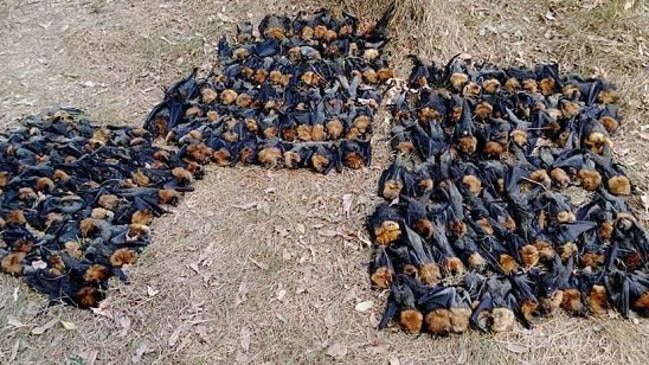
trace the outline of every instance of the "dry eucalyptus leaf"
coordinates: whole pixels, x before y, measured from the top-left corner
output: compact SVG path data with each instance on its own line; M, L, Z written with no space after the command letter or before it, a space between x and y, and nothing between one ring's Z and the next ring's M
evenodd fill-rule
M369 310L373 307L374 302L371 300L367 300L369 301L364 301L357 304L356 303L355 310L361 312L365 312Z
M283 301L284 297L286 296L287 292L285 289L283 289L279 291L277 295L277 300L282 301Z
M199 268L197 264L196 263L192 263L187 266L190 268L198 274L199 272Z
M343 210L347 218L348 217L349 217L351 211L352 205L352 201L353 195L351 194L347 194L343 195L342 200Z
M267 264L259 262L251 258L249 258L250 261L261 269L264 270L268 270L269 268L269 266Z
M32 329L31 333L35 335L40 335L47 331L49 329L53 327L58 321L57 319L53 319L41 326L36 327Z
M243 352L248 352L250 347L251 339L251 334L248 328L244 326L241 330L240 335L241 340L240 343Z
M389 349L387 345L380 345L376 346L371 346L366 348L366 352L371 355L374 355L386 353L388 350Z
M380 322L380 320L375 313L371 313L369 317L369 321L372 328L376 328L379 326Z
M7 318L7 324L14 327L19 328L25 326L22 322L12 315L8 315Z
M77 328L76 324L70 321L66 321L62 320L60 322L65 329L68 330L74 330Z
M506 346L506 348L507 350L513 353L520 354L526 353L528 351L528 347L516 344L511 343Z
M251 209L258 205L256 201L254 202L253 202L241 205L233 205L231 206L238 209L247 210Z
M331 357L338 360L342 360L346 355L347 354L347 350L346 346L340 343L336 343L334 344L328 348L326 354Z
M396 357L394 357L390 359L389 362L390 365L400 365L400 360Z
M290 252L285 248L284 248L282 253L282 257L284 261L288 261L291 260L292 256Z
M195 330L196 333L200 342L204 344L209 344L209 338L207 334L207 330L206 327L202 326L197 326Z
M335 327L338 322L337 318L336 317L332 311L329 311L325 316L324 322L325 320L325 324L328 328L332 328Z
M648 210L649 212L649 193L646 193L642 195L641 198L643 206L647 212Z
M303 224L299 223L296 226L296 231L300 233L300 234L304 234L305 232L305 226Z
M152 286L147 286L147 294L152 297L158 294L159 292L159 290L157 290L151 287Z
M83 360L86 365L94 365L98 356L99 352L98 350L89 350L79 353L78 355L81 360Z
M142 357L149 349L148 345L147 344L143 342L138 345L134 352L134 354L131 359L131 362L135 364L139 363L141 361Z
M178 326L173 332L170 336L167 343L169 347L173 347L176 343L177 342L181 332L183 328L183 326Z
M334 237L340 234L338 233L340 232L333 230L326 229L323 229L319 230L319 235L326 237Z
M125 314L119 314L115 316L115 320L119 326L123 329L127 330L130 328L131 322L130 318Z

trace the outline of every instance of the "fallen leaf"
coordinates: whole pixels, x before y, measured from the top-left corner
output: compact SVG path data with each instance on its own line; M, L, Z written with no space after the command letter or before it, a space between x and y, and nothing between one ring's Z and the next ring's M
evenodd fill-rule
M157 290L149 286L147 286L147 291L148 295L152 297L158 294L159 292L159 290Z
M369 317L369 321L372 328L377 328L380 323L380 320L375 313L371 313Z
M190 268L198 274L199 274L199 268L197 264L196 263L192 263L187 266Z
M256 201L254 202L253 202L241 205L233 205L232 207L244 210L248 210L253 208L258 205Z
M78 327L73 322L61 320L60 322L65 329L68 330L74 330Z
M283 250L282 257L284 261L288 261L291 260L292 256L290 252L285 248Z
M83 361L83 364L88 365L94 365L98 356L99 352L98 350L85 350L87 351L80 352L78 355L79 360Z
M347 353L347 349L346 346L340 343L336 343L331 346L328 349L326 353L329 356L335 358L333 359L341 360L345 357Z
M249 258L250 261L261 269L264 270L268 270L269 268L269 266L267 264L259 262L251 258Z
M10 363L14 361L18 353L18 351L20 348L20 341L18 338L12 347L12 350L11 355L9 361Z
M549 20L555 20L554 14L549 10L545 13L545 18Z
M173 347L176 343L177 342L181 332L183 330L183 326L178 326L173 332L170 336L167 342L169 347Z
M129 317L125 314L119 314L115 316L115 320L120 327L125 330L126 330L130 329L131 321Z
M296 231L300 233L300 234L304 234L305 232L305 226L303 224L299 223L296 226Z
M182 340L174 352L175 353L177 353L184 349L192 342L191 335L192 334L186 334L188 335L184 336Z
M25 326L22 322L12 315L8 315L7 318L7 324L14 327L19 328Z
M646 211L649 211L649 193L646 193L642 195L641 198L643 205Z
M520 354L526 353L528 351L528 347L516 344L511 343L506 346L506 348L507 350L513 353Z
M325 324L328 328L332 328L335 327L338 322L335 315L330 310L325 316L324 322L325 320Z
M356 303L355 310L361 312L365 312L369 310L373 307L374 302L371 300L367 300L369 301L364 301L357 304Z
M110 319L113 319L113 315L111 311L106 310L100 307L96 308L92 307L90 308L94 314L100 315Z
M251 340L251 334L248 328L244 326L241 330L240 335L241 340L240 343L242 350L247 353L249 351Z
M389 365L400 365L400 360L396 357L394 357L389 360Z
M149 349L148 344L144 342L141 342L137 347L134 352L134 354L131 359L131 362L135 364L140 362L142 358L142 357Z
M277 295L277 300L282 301L283 301L284 297L286 296L287 292L285 289L283 289L279 291Z
M209 336L208 338L206 327L202 326L196 326L196 328L195 330L200 342L204 344L209 344Z
M53 319L41 326L36 327L32 329L31 333L35 335L40 335L47 331L49 329L53 327L58 321L57 319Z
M284 227L278 226L277 227L276 225L275 230L280 236L280 237L284 237L288 236L290 231Z
M379 345L377 346L371 346L366 348L366 352L370 355L373 355L382 354L388 351L388 349L389 349L387 345Z
M320 230L319 231L319 235L326 237L334 237L340 234L338 231L331 230L327 229L322 229Z
M342 200L343 210L346 216L349 217L351 210L352 205L352 201L353 195L351 194L345 194L344 196L343 194Z

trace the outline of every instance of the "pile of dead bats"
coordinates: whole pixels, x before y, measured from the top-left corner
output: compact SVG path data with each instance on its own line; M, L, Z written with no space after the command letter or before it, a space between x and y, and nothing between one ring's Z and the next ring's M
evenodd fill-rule
M344 13L340 20L324 9L311 15L301 12L294 18L267 15L261 22L256 33L251 23L240 24L233 44L224 36L218 43L220 72L201 73L197 71L167 90L164 101L151 111L145 126L154 137L168 144L182 148L184 157L202 164L212 162L220 166L233 166L238 163L291 168L308 167L322 173L345 167L357 169L371 162L370 138L375 112L383 100L378 88L394 75L381 54L386 41L386 27L394 11L394 3L376 23L359 22L354 16Z
M112 276L129 280L121 268L125 265L135 263L142 248L149 243L150 224L154 218L166 212L164 205L176 205L184 192L191 191L190 182L203 176L203 168L198 163L185 161L176 153L153 146L149 133L143 128L100 126L93 123L80 110L70 109L52 110L46 117L26 117L18 127L0 134L0 188L2 192L0 196L0 254L2 271L10 275L23 276L30 286L48 295L52 302L66 302L83 308L96 305L104 296L108 279Z
M49 295L51 302L63 302L84 308L94 306L104 298L110 277L128 280L122 266L135 263L142 248L148 244L151 221L166 212L163 205L176 205L183 193L191 190L191 180L203 178L203 164L233 165L238 162L263 164L272 167L310 167L323 174L342 167L359 168L370 163L371 153L369 141L375 112L382 100L377 88L393 75L381 55L386 40L386 26L394 11L393 4L376 23L362 22L347 13L340 19L323 10L311 15L300 13L292 19L273 15L266 16L256 29L250 22L239 26L234 45L224 37L219 42L218 57L223 69L221 74L200 75L198 70L166 90L163 102L154 107L142 128L95 125L78 109L59 109L41 117L32 116L22 120L19 127L0 134L0 269L7 274L24 277L30 286Z
M631 311L649 315L649 274L647 270L648 236L623 198L634 190L622 167L613 160L611 135L619 128L616 87L603 79L560 74L557 65L538 65L534 70L474 64L469 56L462 53L442 68L413 57L414 65L407 86L393 101L392 147L396 156L380 178L378 194L386 200L367 221L377 247L369 270L374 287L391 290L381 329L394 320L410 333L426 332L435 335L466 332L469 328L496 332L510 330L517 321L529 329L538 318L564 310L573 316L597 315L616 308L626 319ZM584 203L574 204L565 190L586 196Z

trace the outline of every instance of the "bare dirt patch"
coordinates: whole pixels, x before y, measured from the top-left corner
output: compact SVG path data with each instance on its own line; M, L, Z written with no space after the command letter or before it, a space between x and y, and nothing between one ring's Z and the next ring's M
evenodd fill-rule
M0 275L0 363L41 364L96 364L333 363L421 363L493 364L524 363L645 363L649 353L643 341L649 334L649 324L643 320L553 318L533 329L492 336L475 333L437 340L372 329L373 318L382 315L385 293L370 291L365 265L371 255L364 241L363 219L376 205L375 182L389 157L380 132L375 139L376 159L369 169L321 176L305 171L267 171L259 168L209 169L207 176L172 214L155 221L153 243L130 273L132 285L115 284L103 314L56 307L36 317L45 300L17 280ZM139 125L149 109L161 96L161 89L195 66L213 61L213 49L222 31L233 31L236 21L257 20L266 12L293 8L284 0L274 4L246 0L222 2L26 1L11 0L0 3L0 121L9 125L18 116L60 103L79 106L107 122ZM617 82L624 102L625 127L616 139L616 150L639 189L635 206L644 210L641 198L649 185L646 181L649 133L643 120L649 115L647 56L649 12L639 1L538 1L533 3L400 0L390 51L403 77L407 67L402 56L411 52L442 61L463 50L498 63L530 64L555 58L565 70L603 74ZM369 14L387 4L387 0L345 2L356 14ZM54 319L59 321L40 335L31 332ZM320 7L323 3L303 2L300 6ZM365 312L358 303L374 302ZM349 212L343 208L351 193Z

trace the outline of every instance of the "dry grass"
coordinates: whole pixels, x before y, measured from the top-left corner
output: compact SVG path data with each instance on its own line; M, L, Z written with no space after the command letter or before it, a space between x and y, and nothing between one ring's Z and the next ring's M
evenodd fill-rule
M20 281L0 275L0 363L30 364L97 364L332 363L339 354L343 363L385 363L397 357L402 364L418 363L467 364L570 363L577 364L646 363L649 324L615 319L583 320L561 317L545 321L532 331L522 330L494 336L477 334L433 340L391 331L376 332L370 317L381 316L385 293L370 291L365 268L370 252L354 234L364 235L363 220L377 202L374 184L389 154L378 134L375 145L378 157L371 168L320 177L305 171L266 171L256 168L214 169L171 215L154 222L154 242L131 272L132 285L114 284L106 311L112 318L58 306L37 317L45 298L29 291ZM223 30L232 31L235 20L258 19L261 14L295 7L286 0L273 5L249 0L208 2L194 0L181 2L65 1L10 1L0 2L0 85L0 120L7 124L23 113L38 111L57 102L79 105L110 122L140 124L148 108L160 98L162 88L196 64L211 63L216 40ZM408 66L401 56L413 52L442 62L462 50L498 63L530 64L555 58L565 70L605 74L618 83L624 102L625 128L617 138L617 149L644 195L649 156L644 121L649 115L647 58L639 52L648 49L649 13L640 3L589 1L541 1L533 2L400 0L394 27L395 42L388 48L403 77ZM388 2L351 0L344 6L358 14L369 14ZM75 323L77 329L67 330L59 323L39 336L30 332L54 318ZM358 301L374 300L372 310L362 313L354 309ZM343 195L352 193L353 203L348 216L342 210ZM300 6L321 7L323 2L301 2ZM16 328L8 320L20 320L26 327ZM335 231L344 235L329 237Z

